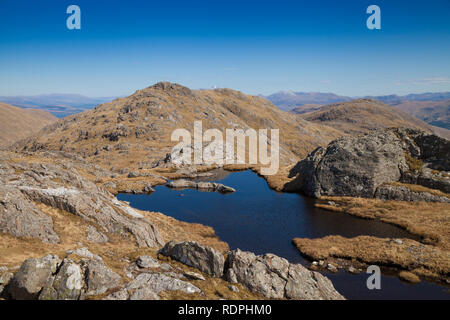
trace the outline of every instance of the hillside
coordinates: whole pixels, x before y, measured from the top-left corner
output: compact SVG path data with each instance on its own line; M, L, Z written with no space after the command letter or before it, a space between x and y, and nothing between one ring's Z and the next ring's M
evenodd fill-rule
M118 170L122 168L132 169L149 169L155 166L156 162L164 158L177 143L170 141L171 133L178 128L184 128L193 133L194 120L202 120L203 132L209 128L216 128L224 132L226 128L280 129L280 160L282 164L290 164L303 157L318 146L327 144L331 140L339 136L339 132L329 127L311 123L280 110L268 101L260 97L252 96L228 89L202 90L193 90L177 84L167 83L159 83L150 87L137 91L129 97L117 99L109 103L101 104L94 109L64 118L40 132L38 136L16 145L17 149L34 150L52 150L76 153L95 163L110 169Z
M0 102L0 117L2 124L0 127L0 147L5 147L10 145L20 139L23 139L35 133L47 125L57 120L55 117L45 111L33 109L25 109L3 103Z
M423 121L412 116L401 110L396 109L379 101L371 99L358 99L348 102L333 104L320 108L320 110L300 115L303 119L319 124L325 124L343 132L349 134L366 132L370 130L379 128L402 127L419 129L429 133L433 132L445 137L449 138L449 132L435 129Z
M303 114L316 111L323 107L323 105L317 104L304 104L306 105L299 106L289 111L290 113L297 114Z
M450 129L450 100L446 100L442 101L406 101L396 105L394 107L404 111L409 114L426 122L431 125L444 128L446 129Z

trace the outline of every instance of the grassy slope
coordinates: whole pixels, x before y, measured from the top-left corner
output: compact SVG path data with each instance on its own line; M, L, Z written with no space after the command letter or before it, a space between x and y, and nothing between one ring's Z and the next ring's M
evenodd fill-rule
M0 117L1 121L0 132L0 147L5 147L21 139L23 139L35 133L47 125L57 120L57 118L50 114L44 111L35 109L25 109L3 103L0 102Z

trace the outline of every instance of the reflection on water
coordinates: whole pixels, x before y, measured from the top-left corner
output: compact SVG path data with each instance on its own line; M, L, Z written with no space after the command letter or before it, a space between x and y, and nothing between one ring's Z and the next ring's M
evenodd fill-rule
M278 193L270 189L264 180L249 170L226 175L219 171L217 176L204 178L202 180L217 181L238 190L234 193L225 195L211 192L201 192L194 190L173 190L163 186L156 187L152 195L134 195L120 194L117 198L130 202L132 206L142 210L159 211L182 221L199 223L213 227L220 238L229 244L232 249L238 248L259 254L272 253L283 257L292 262L307 263L293 246L291 240L296 237L316 238L331 235L340 235L346 237L354 237L360 235L371 235L379 237L394 237L403 238L412 236L404 230L388 224L353 217L349 215L322 210L314 207L314 201L298 194ZM422 283L414 286L400 282L396 277L383 276L381 291L369 291L365 284L368 275L364 274L357 276L340 273L336 275L327 274L332 280L336 288L348 298L444 298L448 299L450 295L444 292L445 288L434 284Z

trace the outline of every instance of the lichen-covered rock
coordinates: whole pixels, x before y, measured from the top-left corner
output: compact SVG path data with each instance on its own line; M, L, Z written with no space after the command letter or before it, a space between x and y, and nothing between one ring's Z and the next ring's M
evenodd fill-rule
M319 273L307 269L299 264L294 264L290 263L285 259L272 254L268 254L257 256L250 252L243 252L238 249L229 252L225 267L233 271L225 273L229 278L231 274L234 279L226 279L232 282L239 282L251 291L258 292L268 298L283 299L281 298L307 300L327 299L325 300L345 299L336 290L329 279Z
M224 265L224 258L222 254L213 248L201 245L193 241L177 243L173 241L170 241L158 252L164 255L168 256L189 266L194 267L214 277L220 277L223 275Z
M80 266L76 263L69 259L64 259L56 275L49 284L45 286L39 296L39 300L79 300L82 293L83 283L83 279L82 272Z
M150 256L142 255L144 256L141 256L137 259L136 264L139 268L156 268L160 266L160 263Z
M40 259L31 258L26 260L11 280L8 286L8 292L12 299L21 300L30 300L37 299L43 287L50 286L53 280L53 274L56 272L60 259L56 256L49 255Z
M182 291L186 293L198 293L202 291L195 286L187 282L158 273L142 273L125 287L129 290L133 290L134 294L129 298L133 300L133 297L140 300L139 296L140 296L142 292L145 292L144 296L148 296L149 292L151 292L156 295L163 291L173 291L178 290Z
M197 287L188 282L160 273L140 273L134 280L130 282L122 289L107 296L104 300L159 300L160 298L158 294L163 291L176 291L178 290L188 294L199 293L202 291Z
M105 293L106 291L120 286L122 281L121 277L110 269L104 262L102 258L91 253L86 248L76 250L68 251L68 256L61 261L57 256L50 255L39 259L29 259L24 262L17 273L13 276L7 287L9 296L13 299L22 300L32 300L36 299L45 300L78 300L83 299L87 296L99 295ZM81 260L77 259L72 259L73 256L81 257Z
M418 184L433 189L437 189L447 193L450 192L450 160L450 141L415 129L392 129L376 130L367 134L356 136L344 136L332 142L325 148L319 147L296 165L291 171L291 177L297 177L286 186L291 190L300 190L309 196L315 197L326 196L350 196L371 198L380 194L385 198L390 195L397 197L394 193L377 192L378 188L387 183L400 181L405 183ZM429 201L425 197L423 201Z

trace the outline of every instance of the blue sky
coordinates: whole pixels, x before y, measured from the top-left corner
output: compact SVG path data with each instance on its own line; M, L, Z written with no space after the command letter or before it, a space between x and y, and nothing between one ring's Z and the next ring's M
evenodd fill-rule
M416 1L343 0L291 1L239 1L231 0L179 1L53 0L28 1L18 0L0 0L0 95L26 95L48 93L78 93L90 96L113 96L126 95L159 81L172 81L194 88L228 87L252 94L268 94L280 90L332 92L352 96L450 91L450 0ZM81 9L81 30L67 30L66 25L66 7L76 3ZM366 26L366 7L376 3L381 9L381 30L368 30Z

